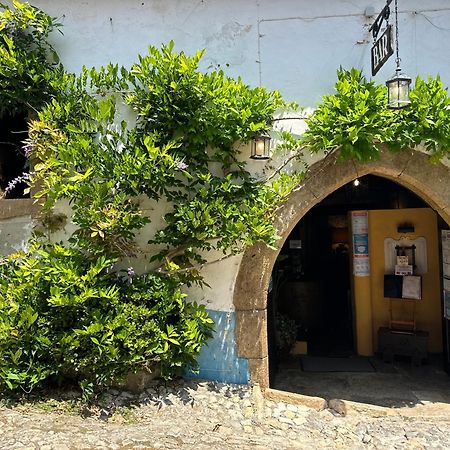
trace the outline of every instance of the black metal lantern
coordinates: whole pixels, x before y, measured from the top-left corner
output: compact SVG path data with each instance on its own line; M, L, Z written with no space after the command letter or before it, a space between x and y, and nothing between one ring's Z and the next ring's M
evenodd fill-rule
M397 67L395 75L389 80L385 82L388 89L388 107L391 109L399 109L403 108L407 106L411 103L409 93L410 95L410 87L412 80L408 77L401 73L400 67Z
M388 107L391 109L400 109L406 107L411 103L410 98L410 87L412 79L401 73L399 51L399 39L398 16L398 0L395 0L396 45L396 71L394 76L385 83L388 88Z
M270 135L266 132L262 132L254 136L252 141L251 152L251 159L260 160L266 160L270 158L270 143L271 139Z

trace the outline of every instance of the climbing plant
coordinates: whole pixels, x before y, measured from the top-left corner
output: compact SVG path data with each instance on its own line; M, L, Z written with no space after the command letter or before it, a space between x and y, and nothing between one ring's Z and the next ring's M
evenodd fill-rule
M199 350L211 335L213 324L203 306L184 298L183 287L194 283L203 284L200 268L206 261L206 252L217 249L226 258L259 241L274 247L277 237L271 218L275 208L298 182L298 176L279 175L268 183L251 176L238 150L240 143L248 141L257 131L269 129L276 110L287 106L278 93L250 87L219 72L203 73L197 68L203 52L191 56L175 51L173 42L159 49L152 47L129 69L111 65L97 70L84 68L78 76L52 64L53 50L44 39L56 25L53 19L29 5L15 2L13 10L3 5L1 37L4 51L13 48L16 54L3 81L8 88L0 96L11 99L9 107L34 108L35 116L30 123L26 152L34 164L27 181L38 188L37 199L41 199L45 223L58 201L67 200L71 207L71 220L77 229L64 244L49 242L45 228L30 241L27 248L2 260L0 268L0 386L28 391L48 380L76 380L88 394L93 388L121 380L127 373L145 369L159 370L163 376L170 376L195 365ZM139 244L138 236L153 226L152 206L156 203L164 205L164 226L149 235L149 244ZM25 77L18 84L11 78L28 65L36 67L31 79ZM132 262L147 259L148 270L137 272ZM9 31L15 27L21 28L18 35Z
M62 69L58 64L59 59L52 46L48 43L47 39L52 30L59 29L60 24L54 19L42 11L25 3L13 0L13 9L1 4L0 25L0 117L6 112L12 114L25 111L32 112L39 108L55 91L52 81L56 72Z
M379 157L380 144L385 144L393 151L411 148L421 144L434 160L440 159L447 154L450 148L450 98L439 77L433 78L429 77L426 81L417 76L410 96L412 104L406 109L392 110L387 107L387 91L385 87L367 80L359 70L355 69L348 71L341 68L338 72L338 79L335 86L336 93L324 97L322 102L307 121L308 129L302 139L302 144L314 152L325 150L329 152L339 149L343 158L355 158L355 160L365 161Z

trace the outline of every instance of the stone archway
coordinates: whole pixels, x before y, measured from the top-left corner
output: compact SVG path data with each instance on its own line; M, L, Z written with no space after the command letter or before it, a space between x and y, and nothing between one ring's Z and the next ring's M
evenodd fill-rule
M244 253L237 277L234 292L234 304L237 322L236 329L236 339L239 356L247 359L249 363L249 370L252 383L258 383L263 387L268 387L269 382L268 367L267 310L267 295L270 276L279 251L294 227L310 209L336 190L358 177L371 174L388 178L409 189L429 204L446 222L450 224L450 168L441 163L431 164L428 156L421 151L403 151L396 154L383 149L378 160L363 164L351 160L343 162L338 160L340 155L333 153L311 166L307 176L300 186L292 192L285 204L281 207L275 221L276 228L281 238L278 243L278 250L272 250L263 245L256 245L247 249Z

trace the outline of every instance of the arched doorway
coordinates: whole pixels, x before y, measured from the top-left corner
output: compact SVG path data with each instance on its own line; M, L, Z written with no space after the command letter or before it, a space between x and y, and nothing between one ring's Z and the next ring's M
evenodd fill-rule
M395 154L382 150L380 159L366 164L359 164L353 161L339 162L339 155L333 153L312 166L303 184L296 189L281 209L276 221L276 226L280 236L279 250L275 251L259 245L248 249L243 256L234 291L234 303L237 317L236 338L239 356L248 359L251 380L265 387L269 386L269 367L267 329L267 297L270 278L279 252L294 228L311 209L332 193L357 178L370 174L390 179L407 188L434 209L445 222L450 223L450 191L449 187L450 169L442 164L431 164L427 156L420 151L409 151Z
M430 214L435 215L431 210L423 211L429 206L409 190L388 179L372 175L366 175L338 189L308 211L292 231L279 253L272 272L272 281L268 299L268 335L273 337L269 342L270 363L277 359L276 347L281 350L292 347L290 340L296 339L299 348L293 350L300 354L333 358L353 356L365 351L361 336L356 336L354 302L371 302L373 308L376 300L368 297L355 298L355 293L364 296L358 286L354 293L352 258L351 211L367 211L376 227L382 227L382 231L397 236L397 230L388 230L388 221L401 222L405 216L418 228L419 221ZM381 257L372 263L371 271L379 270L378 265L385 265ZM426 232L432 235L433 243L437 242L437 225ZM440 326L440 311L434 308L434 323ZM439 272L435 271L434 282L436 289L439 283ZM434 306L439 306L441 302L433 295ZM381 302L378 308L388 307Z

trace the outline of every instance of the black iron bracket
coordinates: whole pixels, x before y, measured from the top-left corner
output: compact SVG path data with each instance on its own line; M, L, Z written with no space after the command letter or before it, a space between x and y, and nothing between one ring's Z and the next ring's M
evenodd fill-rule
M379 32L383 25L384 20L388 25L388 20L390 16L390 7L389 7L392 2L392 0L386 0L386 4L375 20L374 22L369 29L369 32L372 32L372 35L375 42L376 40Z

